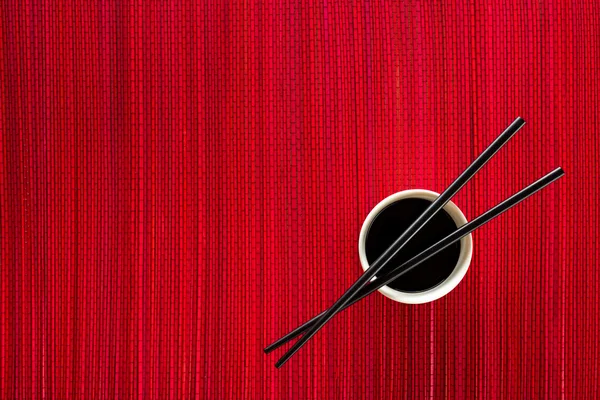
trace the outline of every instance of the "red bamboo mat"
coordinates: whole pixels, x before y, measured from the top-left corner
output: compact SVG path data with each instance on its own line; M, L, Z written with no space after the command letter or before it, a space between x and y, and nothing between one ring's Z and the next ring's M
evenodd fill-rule
M590 399L599 397L599 185L600 8L594 1L473 1L465 2L391 1L343 2L141 1L98 2L5 0L0 7L0 222L1 226L0 351L0 397L7 399L439 399ZM469 272L456 290L433 304L405 306L376 295L337 317L280 371L272 367L279 354L264 356L261 348L331 304L361 273L356 246L361 223L371 208L389 194L412 187L441 191L519 114L529 123L454 199L470 219L559 165L566 169L566 177L474 234L474 257Z

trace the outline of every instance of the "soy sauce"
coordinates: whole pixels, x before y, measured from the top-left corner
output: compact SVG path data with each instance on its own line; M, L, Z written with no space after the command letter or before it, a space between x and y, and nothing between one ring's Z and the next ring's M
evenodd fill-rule
M379 213L374 220L366 236L365 249L367 259L370 265L415 221L430 204L429 200L413 198L400 200L388 206ZM438 285L448 278L456 266L460 253L460 242L457 242L422 263L387 286L399 291L408 292L418 292L430 289ZM441 210L416 234L384 268L377 276L381 277L411 258L456 230L457 226L445 210Z

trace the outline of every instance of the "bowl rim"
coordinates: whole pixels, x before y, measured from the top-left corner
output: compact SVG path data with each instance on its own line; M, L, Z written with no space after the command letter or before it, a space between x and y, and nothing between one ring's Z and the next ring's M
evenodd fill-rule
M454 289L465 276L470 264L472 257L473 246L471 233L461 239L461 249L457 263L452 273L440 284L430 289L419 292L403 292L384 286L378 290L385 296L395 301L407 304L420 304L430 302L438 299L444 296ZM359 247L359 254L361 266L364 272L369 266L366 255L365 246L366 236L371 225L375 218L384 208L393 203L403 199L412 198L419 198L433 201L440 195L436 192L424 189L410 189L395 193L385 198L376 205L370 212L365 219L361 229L358 243ZM467 223L467 219L455 203L449 201L443 208L459 227Z

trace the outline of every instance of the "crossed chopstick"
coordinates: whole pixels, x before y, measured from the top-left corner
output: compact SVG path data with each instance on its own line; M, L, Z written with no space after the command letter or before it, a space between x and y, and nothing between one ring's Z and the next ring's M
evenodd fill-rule
M364 298L375 291L397 279L423 262L446 248L514 206L547 186L564 175L562 168L556 169L464 225L446 237L399 266L383 277L372 280L418 231L474 176L477 171L491 159L500 148L506 144L526 122L518 116L512 124L489 145L457 179L443 192L429 206L383 254L377 259L369 267L353 285L329 308L265 348L264 352L268 353L299 336L305 334L275 363L278 369L284 364L337 313Z

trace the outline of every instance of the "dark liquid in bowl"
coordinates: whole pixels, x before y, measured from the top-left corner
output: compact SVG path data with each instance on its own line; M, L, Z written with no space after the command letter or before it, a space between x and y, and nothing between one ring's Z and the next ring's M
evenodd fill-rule
M367 234L365 248L367 260L371 264L418 218L431 202L424 199L409 198L400 200L388 206L376 216ZM457 242L436 255L425 261L387 286L403 292L417 292L430 289L442 283L454 270L460 255L460 242ZM422 228L383 269L377 276L383 276L411 258L456 230L457 226L447 212L441 210Z

